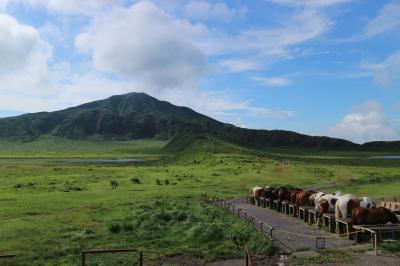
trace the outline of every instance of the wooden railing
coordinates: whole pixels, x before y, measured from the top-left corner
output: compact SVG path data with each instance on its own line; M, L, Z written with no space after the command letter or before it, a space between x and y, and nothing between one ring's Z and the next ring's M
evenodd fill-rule
M245 248L245 252L246 262L246 266L254 266L253 256L252 255L250 251L246 246Z

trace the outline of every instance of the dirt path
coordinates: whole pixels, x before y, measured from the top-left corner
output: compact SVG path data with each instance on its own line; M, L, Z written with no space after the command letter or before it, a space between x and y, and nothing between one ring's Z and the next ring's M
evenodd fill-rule
M236 209L239 208L251 215L255 217L255 222L261 221L266 224L268 224L274 228L273 232L273 236L279 246L286 252L292 252L303 249L314 250L316 249L316 237L325 237L325 244L326 248L337 248L355 245L354 241L349 240L324 231L319 229L314 226L310 226L296 218L283 214L271 209L258 207L245 203L245 200L243 198L230 201L234 204Z

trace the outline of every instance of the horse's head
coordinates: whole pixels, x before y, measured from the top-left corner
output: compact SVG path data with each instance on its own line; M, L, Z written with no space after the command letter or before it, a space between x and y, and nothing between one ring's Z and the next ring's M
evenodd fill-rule
M400 222L395 213L390 210L385 208L385 216L386 216L388 221L394 224L399 224Z

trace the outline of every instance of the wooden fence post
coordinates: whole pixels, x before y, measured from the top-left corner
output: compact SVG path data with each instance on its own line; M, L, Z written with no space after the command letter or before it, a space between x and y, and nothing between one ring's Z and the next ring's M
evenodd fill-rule
M82 266L85 266L86 264L86 253L84 252L82 252L81 257Z
M139 266L143 266L143 251L140 251L139 254Z

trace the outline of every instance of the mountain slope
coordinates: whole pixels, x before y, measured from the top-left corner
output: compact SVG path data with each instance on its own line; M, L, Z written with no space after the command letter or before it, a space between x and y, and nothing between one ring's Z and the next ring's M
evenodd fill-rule
M208 131L223 124L210 118L195 112L188 108L175 106L167 102L158 100L143 93L131 93L126 95L113 96L105 100L96 101L59 111L28 114L15 117L0 119L0 137L23 139L29 139L48 134L75 139L83 139L92 136L99 135L108 138L123 138L128 139L151 138L160 138L167 139L172 137L179 133L185 132Z
M155 98L143 93L130 93L123 95L113 96L107 99L88 103L56 112L42 112L0 119L0 138L25 139L33 139L43 135L51 135L75 139L82 139L94 137L118 139L135 139L148 138L169 139L187 133L202 133L213 134L225 140L241 144L254 146L262 148L267 147L289 147L327 149L358 149L382 151L387 150L396 151L400 150L400 142L376 142L359 145L346 140L324 137L317 137L300 134L295 132L279 130L257 130L241 128L220 122L196 112L186 107L180 107L164 101L160 101Z

